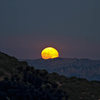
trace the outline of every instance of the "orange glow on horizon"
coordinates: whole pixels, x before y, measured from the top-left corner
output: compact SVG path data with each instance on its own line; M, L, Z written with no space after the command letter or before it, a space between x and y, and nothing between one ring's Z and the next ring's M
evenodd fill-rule
M43 49L41 53L41 57L44 59L51 59L59 57L59 53L55 48L51 47L46 47L48 48Z

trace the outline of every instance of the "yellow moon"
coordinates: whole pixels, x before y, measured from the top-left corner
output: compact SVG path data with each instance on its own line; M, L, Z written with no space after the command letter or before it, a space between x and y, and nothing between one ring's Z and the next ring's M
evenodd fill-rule
M43 49L41 53L42 60L43 59L51 59L59 57L59 53L55 48L51 47L46 47L48 48Z

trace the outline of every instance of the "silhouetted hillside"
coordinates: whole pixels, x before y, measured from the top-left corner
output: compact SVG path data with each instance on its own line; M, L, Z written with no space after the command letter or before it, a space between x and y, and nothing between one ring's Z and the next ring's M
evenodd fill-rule
M0 53L0 69L4 69L1 71L5 74L1 75L1 77L6 77L0 81L0 100L99 100L100 98L100 82L96 81L89 81L85 79L82 79L74 77L69 78L58 74L54 72L53 73L49 73L45 70L34 69L34 67L28 66L26 62L23 62L19 61L15 58L2 53ZM9 70L6 69L8 68Z
M0 65L1 73L2 81L0 81L0 100L67 100L68 97L67 96L66 92L65 92L61 89L60 89L58 85L54 82L53 83L48 80L48 75L49 75L47 71L43 70L36 70L32 67L28 66L26 62L19 62L16 58L12 57L9 56L3 53L0 53Z
M100 80L100 61L98 60L83 59L69 58L57 58L55 59L51 59L45 60L41 59L33 60L25 60L27 61L29 65L34 66L35 66L35 68L41 69L45 69L49 72L56 72L62 75L64 75L70 77L75 76L81 78L85 78L89 80Z
M9 76L9 77L16 72L16 68L20 67L21 66L25 66L23 67L27 66L27 63L23 61L21 62L20 62L14 57L8 56L8 55L1 52L0 53L0 78L3 79L1 78L5 76Z

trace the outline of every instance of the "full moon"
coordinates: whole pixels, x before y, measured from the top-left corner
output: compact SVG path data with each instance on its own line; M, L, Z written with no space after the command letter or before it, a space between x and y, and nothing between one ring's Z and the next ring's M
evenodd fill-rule
M46 47L48 48L43 49L41 53L42 60L43 59L51 59L59 57L59 53L55 48L51 47Z

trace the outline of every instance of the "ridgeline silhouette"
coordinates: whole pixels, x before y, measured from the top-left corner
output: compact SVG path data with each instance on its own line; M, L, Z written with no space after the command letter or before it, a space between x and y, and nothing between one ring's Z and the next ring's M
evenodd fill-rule
M16 58L8 56L9 55L0 52L0 100L99 100L100 98L100 82L98 81L87 81L89 80L74 77L68 78L62 75L60 75L54 72L53 73L49 73L45 70L42 70L34 69L34 67L28 65L26 62L22 61L18 61Z

